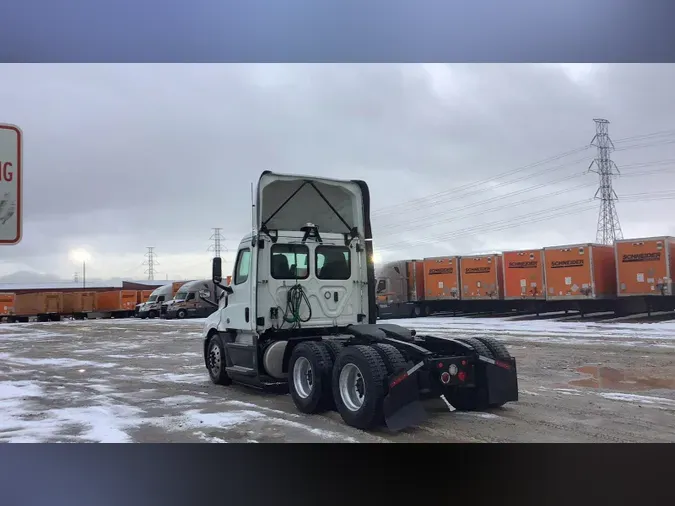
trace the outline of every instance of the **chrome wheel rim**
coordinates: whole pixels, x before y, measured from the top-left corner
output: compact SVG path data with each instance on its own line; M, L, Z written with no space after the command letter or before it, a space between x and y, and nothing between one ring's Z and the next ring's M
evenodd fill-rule
M220 348L216 345L213 345L209 352L209 367L211 372L213 376L218 376L220 373L222 364Z
M311 394L313 389L314 381L313 369L308 359L304 357L300 357L295 361L293 369L293 382L296 393L300 398L307 399Z
M339 381L339 392L343 403L347 409L353 412L358 411L363 405L365 398L365 381L359 367L352 363L347 363L340 372Z

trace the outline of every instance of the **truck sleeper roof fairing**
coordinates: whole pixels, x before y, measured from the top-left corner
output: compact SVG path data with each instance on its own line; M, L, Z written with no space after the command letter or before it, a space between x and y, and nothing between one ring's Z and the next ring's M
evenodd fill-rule
M272 230L298 231L309 222L313 223L321 233L351 233L353 229L365 239L371 239L369 217L369 198L367 186L364 182L272 173L268 171L263 173L258 181L257 204L257 229L261 231Z
M163 285L157 288L152 292L151 292L150 296L156 295L157 296L169 294L172 294L172 284L166 284L168 285Z

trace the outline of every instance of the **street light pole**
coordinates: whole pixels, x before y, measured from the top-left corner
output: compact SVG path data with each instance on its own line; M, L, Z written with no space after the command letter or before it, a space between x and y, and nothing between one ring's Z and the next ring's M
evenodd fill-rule
M82 264L83 270L83 289L87 288L86 287L86 263L83 259L83 266Z

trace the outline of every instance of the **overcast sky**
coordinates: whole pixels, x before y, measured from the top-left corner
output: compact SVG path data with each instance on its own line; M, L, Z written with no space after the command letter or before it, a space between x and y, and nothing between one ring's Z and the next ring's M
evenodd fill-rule
M143 262L147 245L156 247L159 278L189 278L209 276L211 227L222 227L228 250L234 250L250 226L250 185L264 169L367 180L371 188L376 251L382 260L588 242L595 240L598 203L580 202L594 196L597 174L581 175L597 152L588 146L595 132L594 117L610 119L609 132L618 149L611 155L624 175L614 183L619 196L618 211L625 237L675 234L675 69L673 65L53 65L2 65L0 87L1 121L18 124L24 131L24 235L20 245L1 248L0 276L27 269L69 279L79 267L68 256L74 247L90 251L89 277L145 277ZM507 172L569 152L573 153L501 178Z

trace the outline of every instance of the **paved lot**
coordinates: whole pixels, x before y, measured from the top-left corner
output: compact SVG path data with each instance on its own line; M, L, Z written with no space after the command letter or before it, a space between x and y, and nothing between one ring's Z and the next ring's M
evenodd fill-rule
M515 442L675 442L675 327L674 323L622 325L438 318L398 321L423 331L457 336L485 334L504 340L519 363L521 401L487 413L449 413L440 400L427 404L432 416L423 426L392 435L386 431L367 433L345 426L337 413L309 416L297 413L289 396L262 394L240 387L222 387L211 384L201 359L200 321L103 320L0 325L0 441L23 442Z

